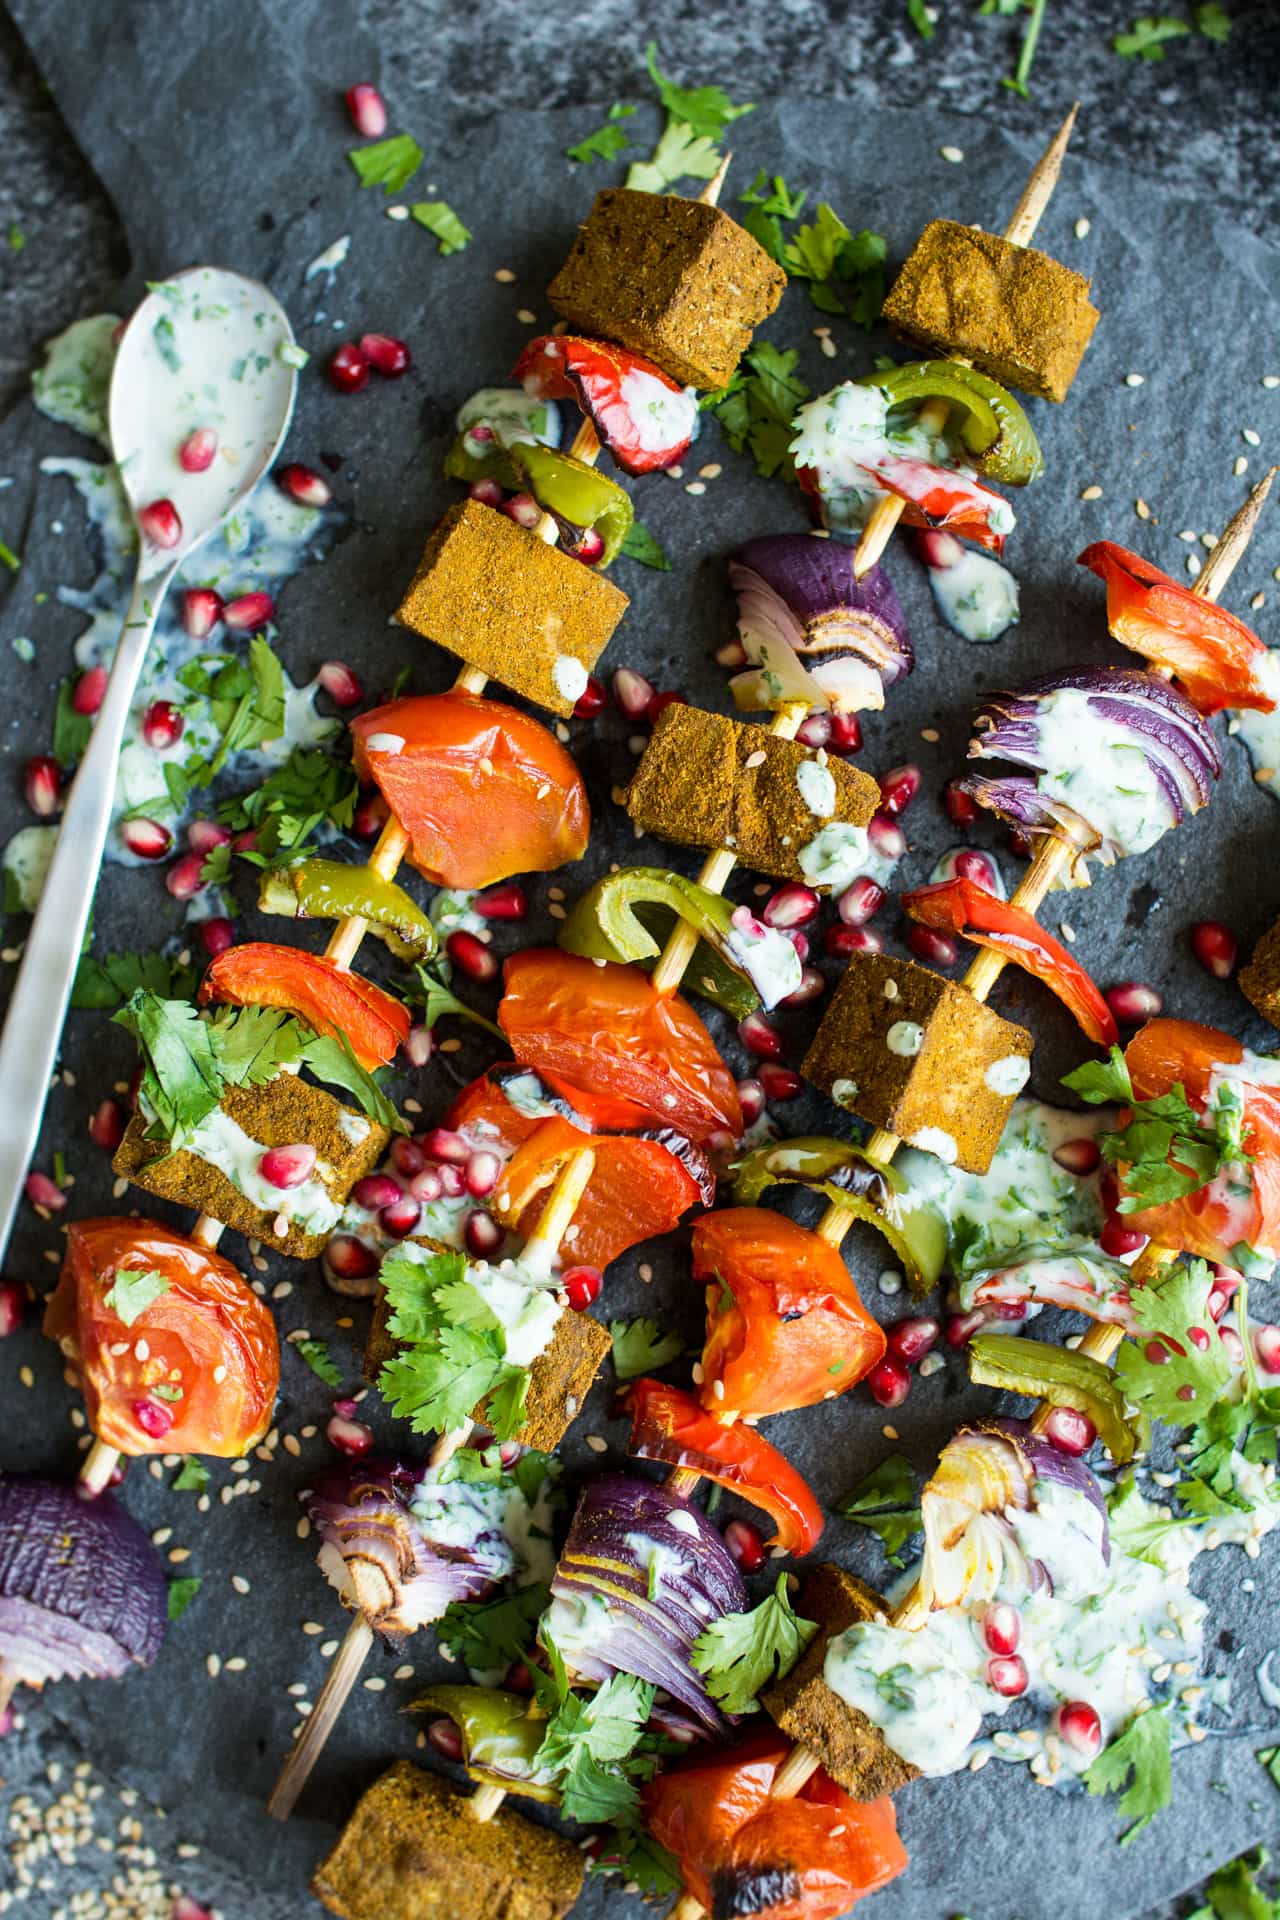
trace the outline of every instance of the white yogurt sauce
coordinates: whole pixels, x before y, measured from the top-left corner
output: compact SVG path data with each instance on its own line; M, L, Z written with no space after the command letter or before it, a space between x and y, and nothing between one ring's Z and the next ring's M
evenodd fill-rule
M929 581L943 622L969 641L984 643L993 642L1019 620L1019 589L1017 579L1007 567L990 555L964 546L958 559L948 568L927 568Z
M698 424L698 404L696 392L689 387L673 392L665 383L649 373L636 369L625 374L620 384L620 396L632 419L640 446L646 452L661 451L692 437Z
M829 819L836 809L837 795L834 777L828 765L816 759L805 758L796 768L796 785L805 804L811 813L821 819Z
M1278 703L1271 713L1238 709L1231 714L1228 731L1242 739L1252 763L1256 782L1275 798L1280 800L1280 647L1270 650L1259 666L1257 675Z
M514 1365L528 1367L548 1348L562 1309L550 1276L543 1265L512 1258L494 1266L487 1262L468 1262L464 1282L482 1300L501 1330L505 1357Z
M886 1035L885 1043L888 1050L898 1056L908 1058L918 1055L923 1044L924 1030L920 1024L912 1021L899 1021L890 1026Z
M574 655L558 654L552 667L552 679L557 692L567 701L576 703L587 687L589 677L586 666Z
M833 822L824 828L798 851L797 862L806 879L816 888L825 888L837 893L844 891L856 878L868 871L873 856L866 830L847 822Z
M32 374L32 387L35 404L46 416L108 446L107 399L121 318L110 313L90 316L74 323L46 344L44 365Z
M456 426L465 436L468 428L477 425L489 426L500 445L506 447L521 443L559 447L561 439L560 415L554 404L517 388L492 387L479 389L465 401L456 414ZM491 442L472 442L468 439L468 451L477 457L490 450Z
M298 1185L285 1190L265 1180L257 1169L265 1149L237 1124L222 1108L216 1108L185 1135L182 1147L221 1171L233 1186L256 1208L284 1219L310 1233L328 1232L341 1217L342 1207L330 1194L321 1175L333 1176L333 1168L318 1160L314 1173Z
M747 975L759 994L764 1007L770 1010L801 986L803 969L797 950L783 930L770 928L742 907L734 911L725 944L726 953L731 962Z
M549 1499L554 1476L548 1473L532 1506L511 1479L492 1486L453 1478L442 1484L428 1476L415 1491L410 1508L434 1546L474 1549L480 1544L493 1579L514 1578L518 1586L549 1581L555 1568Z
M984 1071L984 1084L994 1093L1001 1097L1019 1093L1028 1080L1030 1072L1030 1059L1020 1055L1007 1055L990 1064Z
M949 1133L937 1127L928 1126L918 1129L908 1137L908 1144L923 1152L931 1154L948 1166L953 1165L957 1158L957 1143Z
M6 895L15 911L34 912L40 901L57 838L57 827L32 825L18 830L7 843L2 857L6 883Z
M1037 790L1072 809L1104 842L1097 856L1108 865L1117 853L1125 857L1148 850L1175 822L1171 806L1143 749L1132 734L1098 716L1086 691L1065 687L1036 702L1037 755L1052 769L1038 773Z

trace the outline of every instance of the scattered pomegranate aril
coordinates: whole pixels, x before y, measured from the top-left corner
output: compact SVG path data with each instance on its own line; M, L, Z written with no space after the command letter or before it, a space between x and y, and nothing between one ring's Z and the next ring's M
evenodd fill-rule
M744 1125L749 1126L758 1120L764 1109L766 1101L765 1091L761 1080L756 1078L744 1078L737 1082L737 1092Z
M419 1142L403 1136L398 1136L392 1141L389 1156L397 1172L407 1179L424 1170L427 1163L427 1153Z
M430 1130L422 1137L421 1150L432 1160L461 1166L465 1165L473 1150L470 1144L461 1133L442 1127L437 1127Z
M894 1408L902 1404L908 1396L911 1384L911 1376L908 1367L898 1358L886 1354L866 1376L866 1383L873 1397L881 1407Z
M822 941L824 952L831 958L847 958L858 952L882 952L884 943L882 935L873 928L842 925L833 925L824 929Z
M102 1151L114 1153L123 1138L126 1126L126 1119L123 1109L115 1099L108 1097L100 1102L90 1119L88 1131L92 1143Z
M1080 1410L1064 1406L1056 1406L1047 1411L1043 1430L1046 1438L1060 1451L1072 1457L1079 1457L1087 1453L1096 1441L1097 1429L1091 1417Z
M576 1312L585 1311L599 1296L602 1285L602 1275L599 1269L591 1266L581 1265L566 1270L561 1277L561 1282L569 1307Z
M613 674L612 691L615 702L625 717L630 720L639 720L645 716L655 696L655 689L647 679L632 669L620 668Z
M324 1262L336 1276L345 1280L361 1280L371 1278L378 1270L380 1262L376 1252L353 1234L339 1234L330 1238L324 1253Z
M81 716L95 716L101 707L106 690L108 677L106 668L99 664L85 670L77 680L71 694L71 704L74 711Z
M800 883L789 882L776 889L765 902L760 916L766 925L775 929L789 929L808 925L817 915L819 908L819 897L813 889Z
M321 509L332 501L332 491L327 481L312 469L299 462L289 462L275 470L274 477L279 488L297 503L310 508Z
M189 852L178 859L169 868L165 877L166 888L175 899L186 900L194 898L203 888L202 874L206 856L199 852Z
M1238 953L1238 945L1235 937L1224 924L1214 921L1200 921L1191 926L1189 937L1193 953L1203 968L1215 978L1222 980L1229 978L1235 970Z
M217 848L231 843L231 835L228 829L219 823L206 817L197 817L190 822L187 829L188 844L192 850L207 855Z
M993 1691L1006 1698L1017 1698L1027 1691L1029 1679L1025 1663L1018 1655L1009 1657L995 1656L988 1662L986 1675L988 1683Z
M20 1283L10 1280L0 1280L0 1338L8 1337L17 1331L25 1315L27 1300L26 1289Z
M964 556L965 550L960 541L943 529L926 528L917 530L913 537L914 548L922 563L933 570L947 570L959 563Z
M977 849L963 849L954 854L953 865L955 875L976 885L993 894L999 894L999 875L991 856Z
M139 509L138 516L139 525L144 536L152 545L163 550L170 550L178 546L182 538L182 522L173 502L167 498L153 501Z
M1087 1136L1078 1136L1060 1143L1053 1151L1052 1157L1055 1163L1066 1171L1078 1177L1084 1177L1094 1172L1101 1163L1101 1154L1096 1140Z
M465 1164L464 1177L468 1194L477 1199L484 1198L493 1192L501 1173L502 1163L498 1155L486 1148L472 1153Z
M1056 1717L1056 1729L1062 1741L1078 1755L1087 1759L1095 1758L1102 1746L1102 1729L1099 1715L1091 1705L1083 1701L1071 1701L1063 1704L1058 1710Z
M1122 1258L1138 1251L1146 1244L1148 1236L1134 1229L1123 1226L1120 1216L1112 1216L1106 1222L1099 1236L1099 1245L1105 1253L1114 1258Z
M1167 1363L1170 1357L1170 1347L1163 1340L1154 1338L1144 1343L1144 1356L1148 1364L1160 1366Z
M189 637L200 639L207 638L222 617L224 604L221 596L211 588L191 588L183 591L179 598L179 616L182 627Z
M861 750L863 738L860 720L856 713L835 713L830 714L830 727L829 746L834 751L844 753L855 753Z
M593 674L588 676L587 684L574 706L574 717L583 720L590 720L597 716L606 704L607 694L603 682Z
M1220 1325L1217 1329L1219 1339L1233 1365L1242 1366L1244 1361L1244 1348L1241 1338L1234 1328Z
M236 631L249 631L259 629L273 620L275 609L274 602L270 594L260 590L251 592L225 603L222 612L223 620L228 627Z
M723 1531L724 1543L730 1555L745 1574L755 1573L764 1565L767 1558L767 1551L761 1531L753 1523L736 1518L729 1521Z
M663 712L670 706L677 704L688 704L686 697L677 691L668 691L655 692L646 709L645 717L650 726L655 725Z
M527 492L519 492L503 500L500 510L518 524L529 530L536 528L542 516L542 510L535 498Z
M889 770L880 780L881 808L894 817L906 810L919 790L922 776L919 767L911 762Z
M758 1073L759 1080L768 1101L784 1102L796 1098L802 1092L804 1083L798 1072L770 1061L761 1063Z
M1034 849L1033 837L1023 828L1015 824L1007 827L1006 837L1010 850L1019 858L1030 859Z
M468 490L469 499L492 508L497 508L502 505L504 497L503 489L495 479L483 477L470 483Z
M952 824L960 828L968 828L977 823L978 807L970 794L964 790L958 778L947 782L943 791L943 806Z
M426 1729L426 1737L430 1746L442 1757L452 1762L461 1762L463 1755L463 1745L461 1731L455 1722L446 1716L431 1720Z
M819 998L826 990L826 979L816 967L803 966L800 986L784 997L780 1004L786 1006L805 1005Z
M269 1185L287 1191L303 1185L312 1175L317 1161L317 1150L310 1142L297 1142L268 1148L258 1159L258 1172Z
M225 916L213 915L197 922L196 934L207 957L213 959L234 945L235 936L233 922Z
M385 1207L394 1204L400 1198L401 1190L398 1184L390 1175L375 1172L358 1180L352 1189L352 1198L357 1206L372 1212L379 1212Z
M499 969L499 961L485 943L472 933L459 929L450 934L446 941L446 951L451 962L470 978L479 982L490 982L496 977Z
M756 1012L748 1015L738 1026L738 1035L744 1046L759 1059L780 1060L783 1049L782 1037L774 1026L762 1013Z
M897 862L906 852L906 842L903 830L891 816L883 812L879 812L873 816L867 830L870 843L883 858Z
M126 850L140 859L158 860L168 853L172 845L172 834L163 824L146 817L136 817L121 822L119 829L120 839Z
M347 108L356 131L364 138L377 139L385 133L388 122L386 107L378 90L370 83L358 83L347 90L345 96Z
M218 436L212 428L202 427L194 430L182 443L179 449L179 464L186 473L197 473L205 471L212 465L218 446Z
M335 1413L326 1424L326 1438L336 1450L351 1458L362 1458L371 1452L374 1444L374 1436L370 1427L361 1421Z
M840 920L848 927L861 927L875 915L883 905L886 897L884 888L868 876L863 875L855 879L838 897L836 905Z
M368 385L370 374L370 362L354 342L345 342L332 354L327 367L327 374L332 385L340 392L349 394L361 391Z
M964 1314L953 1314L948 1317L943 1330L946 1343L954 1350L962 1350L987 1322L987 1315L983 1309L976 1309Z
M381 333L366 333L360 336L358 344L360 351L375 371L382 377L392 379L401 377L412 365L412 355L407 343L397 338Z
M319 669L317 677L320 685L340 708L351 708L359 705L363 697L363 686L357 675L346 663L336 660L330 660L323 663Z
M991 1303L986 1310L992 1318L1013 1324L1022 1324L1029 1316L1029 1299L1021 1300L998 1300Z
M1021 1618L1016 1608L1009 1603L996 1601L987 1606L982 1619L982 1630L985 1643L990 1653L1001 1656L1008 1656L1015 1653L1021 1638Z
M359 801L353 814L352 830L358 837L371 838L380 833L389 816L389 809L382 795L375 790L370 790Z
M1264 1324L1253 1329L1253 1345L1258 1366L1265 1372L1280 1374L1280 1326L1273 1324Z
M165 751L176 745L182 737L185 723L182 711L173 703L163 700L156 700L145 711L141 725L142 737L146 745L157 751Z
M504 1238L503 1230L490 1214L482 1209L475 1209L468 1214L464 1226L464 1243L467 1251L473 1258L488 1259L500 1248Z
M59 810L61 803L61 770L51 755L36 755L27 762L24 777L24 798L29 809L42 818L49 818Z
M507 921L523 921L528 915L528 899L524 888L519 882L511 880L499 883L478 894L472 902L472 909L483 918Z
M911 926L906 937L906 943L917 958L933 966L943 968L954 966L958 958L958 948L954 941L934 929L917 923Z
M1229 1296L1219 1288L1215 1287L1208 1296L1206 1304L1208 1315L1215 1324L1220 1320L1230 1304Z
M898 1359L908 1365L914 1365L932 1350L938 1340L941 1330L939 1321L933 1316L922 1315L907 1317L893 1324L887 1331L888 1350Z
M397 1238L404 1238L414 1230L421 1218L421 1205L412 1195L402 1194L394 1202L380 1210L378 1218L379 1224L386 1233Z
M801 723L795 737L803 745L813 749L823 749L828 746L831 735L831 723L828 715L820 713L809 714Z
M150 1438L159 1439L168 1433L173 1425L175 1416L171 1408L148 1398L132 1402L131 1411L134 1421Z
M575 558L586 566L597 566L603 557L605 546L603 536L594 528L587 528L582 530L576 542L569 550Z

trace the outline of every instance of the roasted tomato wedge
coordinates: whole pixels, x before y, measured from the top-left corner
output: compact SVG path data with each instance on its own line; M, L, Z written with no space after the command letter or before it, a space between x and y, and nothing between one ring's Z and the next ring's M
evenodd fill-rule
M203 1006L215 1002L288 1008L317 1033L345 1037L359 1063L369 1071L390 1062L411 1028L409 1010L384 990L323 956L270 943L247 943L226 949L212 961L201 983L199 999Z
M1204 596L1198 595L1132 551L1108 541L1093 543L1078 556L1078 563L1092 570L1106 584L1108 624L1113 637L1154 664L1172 672L1182 690L1203 715L1233 706L1274 711L1279 687L1269 669L1268 649L1245 623Z
M577 401L620 467L635 476L672 466L687 452L697 420L697 397L644 357L620 346L575 335L546 335L529 342L512 371L529 392L545 399Z
M769 1415L811 1405L855 1385L883 1356L886 1344L882 1328L867 1312L837 1249L784 1215L749 1206L703 1215L693 1227L693 1277L706 1283L707 1329L699 1397L704 1407L722 1419Z
M129 1455L184 1453L240 1458L268 1428L279 1382L279 1346L271 1313L227 1259L195 1241L145 1219L111 1217L71 1224L60 1281L46 1308L44 1328L80 1376L91 1427L99 1439Z
M527 1237L538 1223L548 1194L568 1154L589 1143L596 1154L592 1177L576 1209L567 1252L575 1260L603 1268L631 1247L674 1228L684 1213L706 1196L701 1185L675 1151L657 1139L626 1135L588 1135L561 1116L537 1117L519 1113L487 1075L469 1086L451 1108L446 1124L457 1130L472 1128L496 1153L510 1155L498 1184L494 1202L499 1218ZM685 1142L690 1165L704 1160L699 1150Z
M772 1542L799 1556L809 1553L821 1538L824 1517L808 1484L783 1456L752 1427L742 1423L727 1425L703 1409L690 1395L646 1376L630 1384L622 1399L633 1420L628 1452L634 1457L659 1460L670 1466L688 1468L730 1489L771 1516L777 1530Z
M463 692L402 699L359 716L352 723L354 765L361 780L376 784L410 841L408 859L430 882L475 890L519 873L552 870L581 857L588 843L590 816L586 792L574 761L544 725L531 717L496 701Z
M771 1798L771 1788L792 1748L783 1735L772 1728L749 1737L730 1752L665 1769L641 1791L645 1823L652 1836L678 1858L685 1890L713 1916L753 1916L755 1920L836 1920L862 1898L882 1888L904 1871L909 1861L898 1835L892 1801L855 1802L818 1769L793 1798Z
M735 1083L699 1017L677 996L657 993L645 972L630 966L602 964L555 949L536 949L513 955L506 963L498 1020L517 1058L561 1089L581 1088L587 1095L597 1096L595 1124L672 1127L699 1145L717 1131L741 1134L741 1113ZM601 1102L617 1102L626 1119L601 1120Z
M1136 1096L1153 1100L1181 1084L1191 1106L1204 1113L1220 1083L1232 1081L1244 1099L1243 1144L1252 1161L1225 1169L1206 1185L1179 1199L1125 1215L1126 1223L1149 1235L1157 1244L1231 1266L1247 1263L1247 1249L1253 1249L1267 1262L1280 1258L1280 1086L1250 1079L1248 1058L1239 1041L1221 1031L1191 1022L1157 1019L1148 1023L1130 1042L1125 1055Z

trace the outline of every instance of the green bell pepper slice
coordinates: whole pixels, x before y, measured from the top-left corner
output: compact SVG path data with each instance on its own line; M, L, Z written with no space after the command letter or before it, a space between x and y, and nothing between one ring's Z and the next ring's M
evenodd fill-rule
M942 399L959 419L955 422L961 443L979 472L986 478L1017 486L1028 484L1043 472L1043 455L1028 416L1013 395L988 376L959 362L929 360L862 377L861 383L879 388L891 407L921 404Z
M359 915L398 958L416 961L429 960L437 950L438 938L430 919L404 889L365 866L353 866L323 859L308 859L294 866L264 870L260 876L259 911L296 918L344 919Z
M524 483L508 450L494 440L482 455L474 452L468 443L469 435L464 431L457 435L445 456L444 472L447 477L469 484L482 479L491 479L506 490L513 492L520 491Z
M981 1333L970 1340L967 1350L971 1379L977 1384L998 1388L1088 1414L1097 1429L1100 1440L1118 1465L1133 1459L1140 1436L1126 1410L1126 1399L1111 1369L1083 1352L1020 1336Z
M873 1160L854 1145L823 1136L803 1136L755 1148L734 1169L734 1198L741 1205L755 1205L767 1188L780 1183L804 1185L876 1228L883 1235L906 1272L911 1292L926 1293L935 1286L943 1270L947 1249L946 1221L934 1204L913 1194L903 1175L892 1166Z
M621 549L635 517L631 498L621 486L574 456L539 445L518 443L509 450L511 461L541 507L574 527L596 529L604 540L604 551L597 566L607 568Z
M559 1804L560 1795L550 1776L538 1767L537 1757L546 1733L547 1721L528 1696L498 1689L463 1685L442 1684L434 1685L412 1703L412 1709L449 1717L458 1726L463 1748L463 1764L469 1776L480 1784L494 1784L510 1792L549 1804Z

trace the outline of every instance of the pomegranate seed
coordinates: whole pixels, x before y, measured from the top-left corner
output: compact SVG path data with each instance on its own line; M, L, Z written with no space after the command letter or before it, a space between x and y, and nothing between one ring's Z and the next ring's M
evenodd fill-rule
M274 602L270 594L260 590L248 593L224 604L222 614L225 624L236 631L247 631L259 629L273 620L275 610Z
M885 890L868 876L860 876L852 882L839 897L836 903L839 916L842 922L848 927L861 927L879 911L885 900Z
M612 687L614 700L625 717L630 720L639 720L645 716L655 695L655 690L650 682L632 669L620 668L614 673Z
M804 1083L799 1074L793 1070L772 1062L763 1062L759 1069L758 1077L767 1100L784 1102L796 1098L802 1092Z
M327 506L332 501L332 490L322 476L302 463L290 462L275 470L274 477L278 487L298 504L317 509Z
M826 991L826 982L824 976L815 967L805 966L802 971L801 985L779 1003L785 1006L795 1006L807 1004L820 997Z
M856 753L862 748L863 740L860 719L856 713L837 713L830 714L830 747L836 752Z
M1119 1216L1113 1216L1107 1220L1099 1237L1099 1244L1103 1251L1113 1258L1122 1258L1137 1251L1146 1244L1147 1236L1133 1229L1124 1226Z
M107 669L102 666L95 666L85 670L78 678L71 694L71 705L77 714L88 716L95 715L101 707L107 686Z
M581 1265L566 1270L562 1277L561 1282L569 1307L580 1313L590 1306L600 1294L602 1283L602 1275L599 1269L591 1266Z
M913 542L916 552L922 563L933 570L946 570L957 564L964 556L965 550L958 539L941 529L919 529L914 535Z
M90 1120L89 1133L92 1143L105 1152L114 1153L124 1135L126 1124L124 1112L119 1103L111 1098L104 1098L99 1104Z
M1240 1367L1244 1361L1244 1348L1240 1337L1233 1328L1226 1326L1219 1326L1217 1330L1219 1339L1233 1364Z
M371 83L358 83L347 90L345 98L350 117L357 132L364 138L377 139L385 133L388 122L386 108L379 92Z
M492 508L501 507L504 497L503 490L497 481L491 478L480 478L469 484L468 497L472 500Z
M358 1180L352 1189L352 1198L358 1206L372 1212L377 1212L387 1206L392 1205L400 1198L401 1190L398 1184L389 1174L373 1173Z
M182 738L185 722L181 710L171 702L157 699L145 710L141 729L144 742L154 750L162 751L172 748Z
M1014 1654L1020 1642L1021 1634L1021 1620L1017 1609L1009 1603L995 1601L986 1608L982 1621L983 1638L987 1647L992 1654L1006 1656Z
M506 881L489 888L475 897L472 903L473 910L486 919L521 921L527 917L528 903L525 889L517 881Z
M1222 1289L1215 1287L1210 1293L1207 1299L1207 1311L1212 1321L1216 1323L1220 1320L1230 1304L1230 1297Z
M808 936L801 930L797 928L789 928L784 930L787 938L794 948L802 963L808 960L810 949Z
M121 822L119 830L121 841L127 850L138 858L150 860L161 859L172 847L172 834L164 825L150 818L138 817Z
M317 1151L314 1145L304 1142L269 1147L258 1159L258 1172L269 1185L284 1190L290 1190L303 1184L311 1177L317 1161Z
M814 749L823 749L827 747L831 734L831 723L828 714L816 713L808 716L801 724L796 733L796 738L801 744Z
M417 1225L421 1216L421 1204L410 1194L401 1194L395 1202L383 1208L378 1215L379 1224L385 1232L396 1238L405 1238Z
M1084 1177L1094 1172L1101 1163L1101 1152L1095 1140L1085 1135L1061 1142L1051 1155L1056 1164L1077 1177Z
M390 1150L390 1158L393 1165L404 1178L409 1179L424 1170L427 1164L427 1155L422 1145L416 1141L398 1135L393 1141Z
M317 676L319 683L340 708L351 708L359 705L363 697L362 684L353 670L343 662L332 660L322 663Z
M431 1721L426 1728L426 1737L431 1747L443 1757L452 1762L460 1762L463 1755L463 1744L460 1730L452 1718L442 1717Z
M354 342L345 342L337 349L329 361L327 371L331 384L341 393L354 393L363 390L368 384L370 373L369 361Z
M1144 1350L1144 1357L1150 1365L1165 1365L1170 1357L1170 1348L1163 1340L1154 1338L1145 1343Z
M744 667L747 663L747 656L745 648L740 640L731 640L716 650L713 656L717 665L725 669L736 670Z
M1019 858L1030 859L1034 850L1033 836L1025 829L1016 824L1007 826L1006 837L1010 850Z
M479 1150L471 1154L465 1166L464 1175L467 1192L474 1198L483 1198L492 1193L497 1184L501 1171L502 1163L498 1155L488 1150Z
M739 1038L747 1049L761 1059L777 1060L781 1058L783 1047L782 1038L772 1023L762 1013L756 1012L747 1016L738 1026Z
M589 675L585 689L576 702L574 709L574 717L584 720L591 720L604 708L607 696L603 682L596 675Z
M866 1377L868 1388L878 1404L886 1408L895 1408L904 1402L910 1392L911 1376L906 1365L898 1358L886 1355L871 1370Z
M1050 1409L1046 1415L1044 1429L1045 1436L1059 1451L1074 1457L1080 1457L1089 1451L1097 1437L1097 1429L1092 1419L1082 1411L1065 1406L1057 1406Z
M467 428L467 437L473 442L484 445L494 442L496 438L493 428L484 423L476 422Z
M889 770L880 780L881 806L884 811L895 816L906 810L918 791L921 783L921 773L919 767L911 762Z
M27 763L24 776L24 796L27 806L40 817L47 818L57 812L61 804L60 785L61 774L58 764L50 755L39 755L31 758Z
M775 929L789 929L808 925L819 912L819 897L812 888L798 883L787 883L776 890L767 900L762 910L761 917L766 925Z
M1029 1312L1029 1301L996 1300L987 1310L993 1318L1007 1322L1019 1324L1027 1319Z
M461 1133L441 1127L430 1129L422 1138L422 1149L432 1160L464 1166L473 1150Z
M410 1178L409 1190L413 1196L425 1206L433 1204L443 1196L444 1188L441 1169L434 1167L427 1167Z
M504 1237L503 1231L490 1214L479 1208L469 1213L464 1224L464 1241L467 1251L473 1258L488 1259L500 1248Z
M976 823L978 816L977 804L956 778L946 783L943 792L944 808L952 824L960 828L968 828Z
M1016 1698L1025 1693L1029 1682L1026 1666L1022 1659L1016 1655L1011 1657L994 1657L988 1662L986 1678L992 1690L1006 1698Z
M381 793L371 789L359 801L353 815L352 830L359 837L372 838L380 833L389 816L389 808Z
M362 1458L371 1452L374 1444L374 1438L371 1428L361 1421L335 1413L326 1424L326 1436L330 1444L338 1451L352 1458Z
M500 510L518 524L529 530L536 528L542 516L542 509L532 495L526 492L520 492L509 497L502 502Z
M569 550L577 560L588 566L597 566L604 555L605 545L603 537L595 528L587 528L582 531L576 543Z
M222 617L224 604L220 595L211 588L185 589L180 596L179 609L181 625L190 638L206 639Z
M884 943L883 938L876 930L869 927L851 927L844 925L835 925L825 929L823 933L823 950L831 958L847 958L858 952L882 952Z
M1100 1750L1102 1742L1102 1730L1099 1716L1094 1708L1085 1701L1071 1701L1063 1704L1058 1710L1056 1717L1056 1730L1066 1745L1083 1758L1092 1759Z
M144 536L154 547L170 551L180 543L182 536L182 525L180 517L171 500L158 499L141 508L138 514L139 525Z
M165 877L166 888L175 899L189 900L202 890L203 882L201 877L206 856L199 852L191 852L182 856L170 866Z
M1269 1373L1280 1373L1280 1327L1272 1323L1256 1327L1253 1332L1253 1342L1257 1363L1262 1370Z
M408 344L397 338L380 333L365 333L359 339L359 349L376 372L384 378L398 378L408 370L412 363L412 357Z
M404 1044L404 1051L411 1065L418 1068L423 1068L428 1064L434 1050L434 1042L432 1030L420 1021L412 1025Z
M654 694L646 709L645 717L650 726L655 725L663 712L670 706L676 704L688 704L684 695L674 691L661 691Z
M179 462L185 472L196 473L205 471L211 466L217 451L218 437L214 429L202 427L194 430L184 441L179 449Z
M1229 978L1236 968L1238 949L1235 937L1224 924L1213 921L1200 921L1190 928L1190 942L1193 952L1203 968L1214 977L1221 980Z
M937 967L950 967L956 964L958 957L958 948L954 941L931 928L920 924L913 924L906 937L906 943L918 959Z
M1206 1329L1199 1327L1190 1327L1188 1331L1188 1337L1192 1345L1202 1352L1208 1351L1210 1342L1210 1336Z
M896 1358L909 1365L915 1364L933 1349L942 1330L936 1317L922 1315L904 1318L887 1329L888 1349Z
M188 843L192 850L206 855L218 848L230 844L231 838L229 830L217 822L206 817L197 817L190 822L187 829Z
M354 1234L339 1234L332 1237L327 1244L324 1254L325 1263L337 1277L347 1280L360 1280L369 1278L376 1274L380 1263L377 1254Z
M974 849L962 849L954 855L952 864L956 877L967 880L989 892L998 895L1000 890L999 875L994 862L987 853Z
M972 1337L987 1323L987 1316L983 1309L975 1309L965 1314L953 1314L948 1317L944 1330L944 1337L948 1345L955 1350L960 1350L967 1346Z
M456 930L447 937L446 950L450 960L470 978L479 982L489 982L495 978L499 969L498 959L477 936L464 930Z
M18 1330L25 1313L27 1300L26 1289L15 1281L0 1280L0 1338L6 1338Z
M149 1399L140 1399L132 1404L131 1412L136 1425L151 1438L159 1439L168 1433L174 1423L175 1415L170 1407Z
M235 936L233 922L224 916L214 915L201 920L197 923L196 932L207 958L214 959L233 945Z
M459 1199L465 1195L465 1177L463 1169L459 1166L451 1164L445 1164L437 1167L436 1172L441 1184L442 1195L449 1199Z
M894 861L900 860L906 850L905 835L894 819L884 812L879 812L872 818L867 830L870 843L882 857Z
M761 1080L754 1078L745 1078L737 1081L737 1092L744 1125L751 1126L763 1112L766 1100L765 1092Z
M737 1565L746 1573L755 1573L765 1564L767 1552L761 1531L752 1523L736 1518L729 1521L723 1531L725 1546Z

